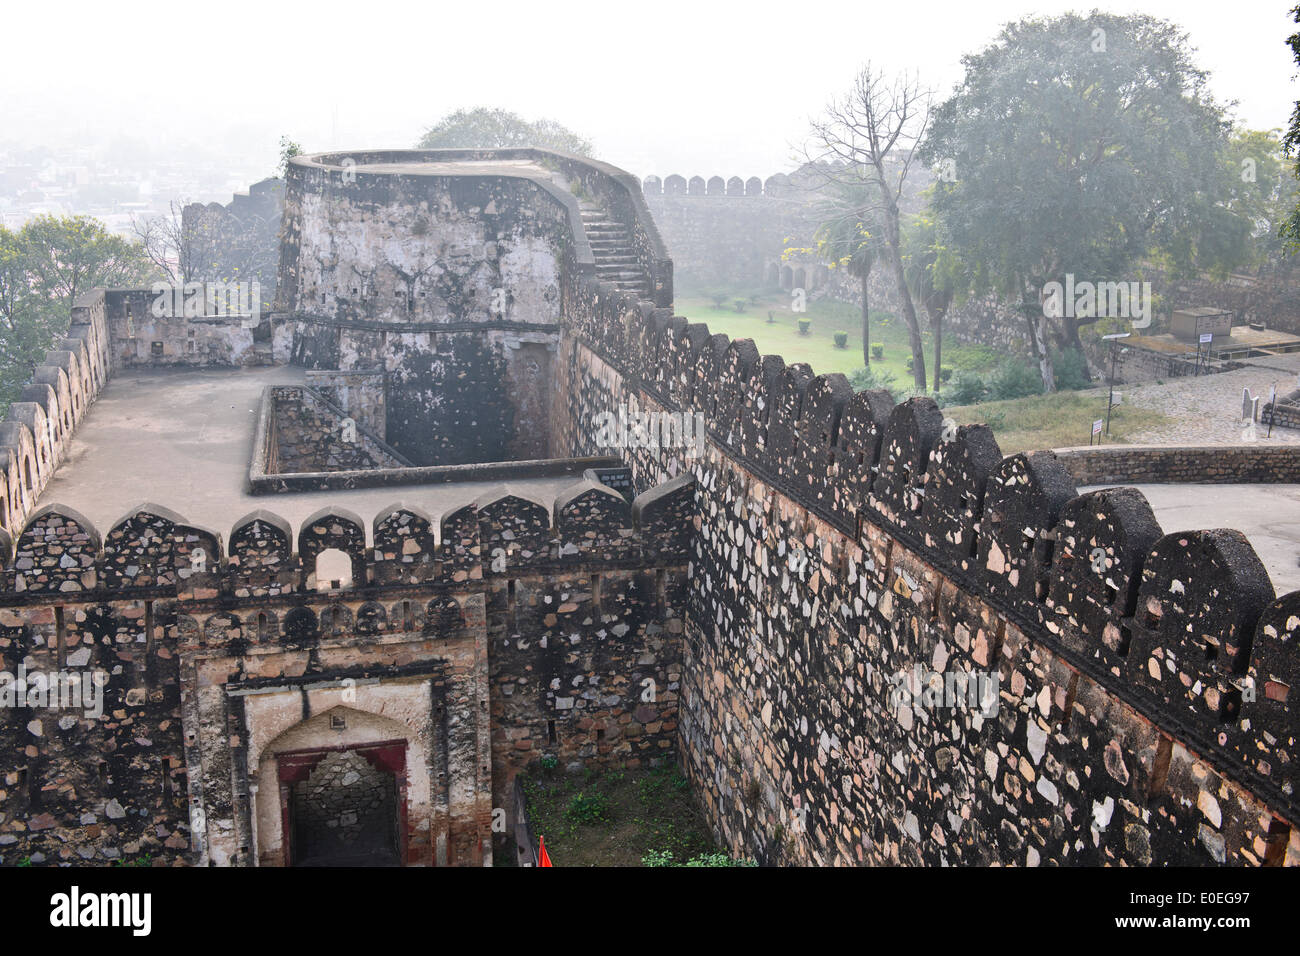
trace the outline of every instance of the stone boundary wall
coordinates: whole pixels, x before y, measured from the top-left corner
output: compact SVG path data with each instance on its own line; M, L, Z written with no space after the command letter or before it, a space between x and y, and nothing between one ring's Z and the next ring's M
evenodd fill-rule
M732 850L770 861L952 864L957 862L1300 863L1296 711L1286 692L1300 674L1300 592L1276 597L1264 567L1240 532L1223 530L1164 533L1140 492L1116 488L1079 496L1065 465L1049 452L1003 458L987 426L967 425L945 438L939 408L923 397L895 406L885 393L854 393L841 375L814 376L806 365L793 365L595 282L580 280L569 290L560 425L573 453L595 453L589 419L619 405L703 413L711 438L703 461L672 449L633 449L628 457L639 487L675 474L693 474L697 489L680 747L721 837ZM989 670L1001 678L997 717L895 702L888 679L916 667L939 672Z
M324 509L294 529L273 513L256 511L237 522L226 540L157 505L142 505L103 534L76 513L53 504L31 517L0 580L0 652L9 673L107 673L100 714L30 702L0 709L0 747L8 769L0 797L0 863L100 863L149 856L157 865L252 864L258 830L249 728L287 701L294 721L322 714L354 686L358 721L370 720L386 700L423 701L429 711L430 774L427 798L411 806L414 827L407 862L481 864L491 861L491 807L505 806L513 774L542 750L595 766L671 759L676 735L682 625L678 611L695 492L688 478L645 491L633 502L595 481L579 481L549 502L500 489L436 518L414 506L392 505L368 523L343 509ZM351 583L317 580L318 557L338 551L353 573ZM641 696L646 680L659 690L649 703Z
M1300 451L1294 445L1268 445L1261 436L1260 442L1245 446L1159 446L1121 445L1056 449L1055 455L1077 486L1123 483L1144 484L1180 483L1210 484L1251 483L1300 483Z

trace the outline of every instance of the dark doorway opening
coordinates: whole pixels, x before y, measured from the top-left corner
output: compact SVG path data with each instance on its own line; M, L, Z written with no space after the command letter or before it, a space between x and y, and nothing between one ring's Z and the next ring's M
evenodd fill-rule
M405 837L405 743L400 742L279 754L283 829L287 862L293 866L402 866Z

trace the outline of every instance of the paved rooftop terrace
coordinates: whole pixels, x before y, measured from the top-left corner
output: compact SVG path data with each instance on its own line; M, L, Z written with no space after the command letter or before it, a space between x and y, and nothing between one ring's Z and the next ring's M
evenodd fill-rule
M56 502L84 514L102 534L136 506L146 501L166 508L226 537L237 520L255 509L265 509L286 519L296 529L305 518L329 504L355 511L368 525L379 511L397 501L422 508L435 517L471 501L500 482L468 482L252 496L244 491L262 390L272 384L303 384L304 370L291 367L239 369L123 370L110 380L71 439L68 454L38 501L38 508ZM545 501L578 479L572 475L511 481L510 488L527 491Z

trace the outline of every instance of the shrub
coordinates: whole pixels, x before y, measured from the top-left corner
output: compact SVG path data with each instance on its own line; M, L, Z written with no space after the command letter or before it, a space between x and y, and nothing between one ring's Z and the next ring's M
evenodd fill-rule
M671 852L666 850L651 850L642 857L642 865L648 867L672 867L676 866L693 867L753 867L757 865L753 860L733 860L724 852L718 851L699 854L685 862L680 864L676 863Z
M941 368L939 374L941 382L946 383L952 378L953 372L953 368Z
M848 333L844 331L836 331L833 336L834 342L836 348L843 349L847 347Z
M906 359L905 366L908 372L915 372L915 360L914 356L910 356Z
M850 385L857 391L884 389L888 391L896 403L901 401L902 389L895 387L896 377L893 373L885 372L877 372L873 369L864 367L852 373L849 377Z
M958 405L966 405L978 403L985 397L988 387L978 376L968 372L962 372L955 377L952 384L944 393L945 404Z
M799 334L805 336L810 333L811 319L807 318L799 318L797 321Z
M554 755L548 755L541 756L539 761L540 765L543 770L551 771L557 768L559 763L558 758Z
M709 298L715 308L719 309L723 308L728 298L728 294L724 292L709 293Z
M1089 379L1087 364L1084 355L1077 349L1071 348L1058 355L1053 356L1054 369L1056 385L1059 390L1077 390L1091 387L1093 383Z
M609 804L608 799L605 795L598 793L587 794L579 791L570 801L564 812L564 816L567 822L584 825L604 822L609 819Z
M775 310L768 310L768 323L771 324L775 322Z
M748 302L744 299L734 299L734 311L738 313L743 313L746 309Z
M884 348L883 345L878 344L871 346L871 354L874 359L879 360L883 359Z
M1021 360L1011 359L1002 363L996 371L989 383L992 398L996 400L1014 399L1042 393L1042 381L1038 370Z

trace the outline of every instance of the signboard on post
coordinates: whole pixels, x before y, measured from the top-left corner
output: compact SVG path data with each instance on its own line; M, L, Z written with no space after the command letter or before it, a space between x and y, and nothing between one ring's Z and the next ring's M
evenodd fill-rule
M1199 335L1199 344L1203 345L1212 343L1213 337L1213 333L1203 333Z
M1099 444L1101 441L1101 436L1105 421L1104 419L1093 420L1090 437L1090 447L1095 442Z

